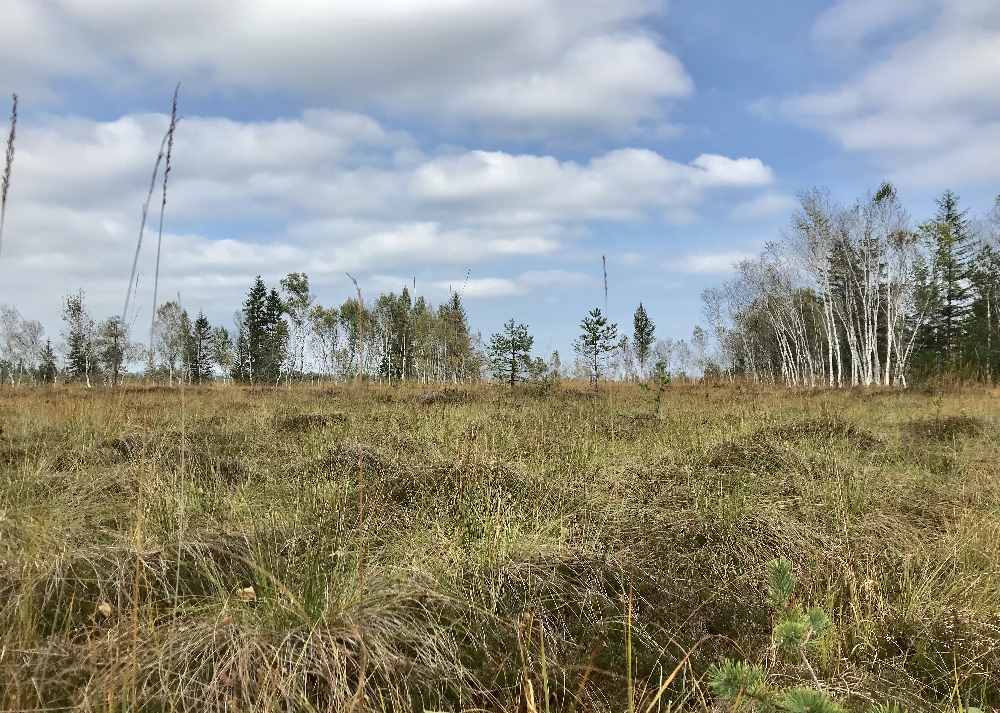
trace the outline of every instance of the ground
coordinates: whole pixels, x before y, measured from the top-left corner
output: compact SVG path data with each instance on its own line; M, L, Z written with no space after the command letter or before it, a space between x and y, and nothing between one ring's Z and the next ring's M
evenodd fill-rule
M577 383L510 391L492 386L402 387L332 384L261 390L233 386L21 389L0 391L0 709L307 711L311 710L665 711L725 710L709 684L709 667L727 657L762 664L773 686L818 685L848 710L956 710L1000 707L1000 391L788 391L746 387L606 385L596 395ZM822 607L833 621L804 660L775 655L765 579L768 563L781 556L793 563L796 604Z

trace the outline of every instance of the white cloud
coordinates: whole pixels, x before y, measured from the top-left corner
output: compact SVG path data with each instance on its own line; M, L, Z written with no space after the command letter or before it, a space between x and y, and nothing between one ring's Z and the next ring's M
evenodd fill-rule
M697 274L723 274L733 272L737 264L742 261L754 257L747 253L732 251L715 253L693 254L668 262L667 268L673 271L678 272Z
M513 278L498 278L494 277L445 280L435 282L434 287L440 291L457 291L465 298L476 299L518 296L531 293L585 286L592 282L592 277L582 273L557 269L526 271Z
M230 311L257 272L272 281L292 270L306 270L318 284L341 284L345 269L369 279L406 270L424 274L426 282L474 265L526 270L507 287L486 282L472 289L481 297L507 289L570 288L583 279L577 274L550 267L593 222L690 218L713 192L765 184L772 178L770 169L756 159L701 156L686 164L646 149L624 148L577 162L546 155L460 150L438 153L364 115L326 111L308 111L294 117L263 121L238 121L213 117L186 116L178 128L167 213L161 293L172 295L178 290L199 305ZM167 116L131 115L110 121L27 116L21 124L0 276L3 295L45 294L46 313L37 315L53 324L61 293L82 285L91 295L96 314L111 314L120 310L138 231L139 211ZM148 298L155 212L144 239L138 305Z
M571 126L628 128L643 120L660 119L665 102L690 95L693 85L681 62L641 27L642 21L662 10L654 0L622 0L612 3L580 3L569 0L512 0L500 3L487 0L337 0L298 0L292 4L278 0L178 0L154 5L144 0L6 0L0 34L0 84L25 82L24 90L42 92L59 80L90 80L106 86L148 84L151 79L183 79L193 92L214 89L297 92L312 98L331 99L363 109L375 104L393 109L512 125L538 132L544 124L561 133Z
M732 210L733 217L739 220L754 220L763 219L790 213L798 205L794 197L778 192L766 192L738 204Z
M835 42L843 36L859 33L865 38L889 27L894 31L882 39L874 60L845 82L830 89L788 98L777 104L779 111L805 124L825 131L848 150L869 152L880 158L897 180L917 183L953 181L967 177L973 180L994 180L1000 176L1000 147L995 140L997 119L1000 114L1000 5L993 0L923 0L912 2L842 0L819 18L814 33L823 42ZM921 169L931 164L945 171L931 175Z

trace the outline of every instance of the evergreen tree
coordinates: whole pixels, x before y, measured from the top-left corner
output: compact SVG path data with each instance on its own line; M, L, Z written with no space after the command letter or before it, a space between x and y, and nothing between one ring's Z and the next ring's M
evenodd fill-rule
M633 337L633 344L641 373L645 375L645 369L655 341L655 324L650 320L641 301L634 314L633 321L634 328Z
M492 335L488 349L488 356L492 372L496 379L508 383L512 388L518 381L524 381L530 372L532 365L530 354L533 344L533 337L529 334L527 326L511 319L503 326L503 331Z
M96 369L96 360L94 340L95 322L87 311L84 302L84 291L80 291L65 298L63 309L64 332L63 337L66 343L65 370L69 379L85 381L88 387L92 384L90 380Z
M607 356L618 347L617 325L608 321L599 308L594 308L581 322L582 333L574 343L574 349L586 365L589 372L591 384L596 387L604 368Z
M211 379L212 373L212 365L213 333L209 322L203 313L199 314L192 326L190 344L190 357L189 370L191 381L199 384Z
M234 376L240 380L255 383L277 382L280 377L288 345L288 328L283 318L285 307L276 289L269 291L259 274L250 289L238 319Z
M923 344L922 362L935 364L938 369L958 367L961 359L961 350L965 342L967 319L971 309L971 267L975 246L966 213L958 208L958 196L948 190L937 200L938 210L935 218L920 228L930 246L932 257L929 287L930 291L931 307Z
M280 379L287 356L290 336L288 326L283 317L285 313L285 305L276 289L272 288L267 297L265 313L266 317L266 332L264 374L267 381L277 383Z
M39 379L44 383L52 384L56 380L58 373L58 369L55 355L50 340L47 340L41 354L41 359L39 369Z

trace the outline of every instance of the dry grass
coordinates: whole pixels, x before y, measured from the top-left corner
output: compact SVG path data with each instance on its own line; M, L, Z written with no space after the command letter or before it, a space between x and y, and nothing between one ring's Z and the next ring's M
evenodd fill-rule
M86 392L75 389L0 391L0 709L344 711L355 710L620 711L715 710L703 673L722 655L765 662L771 655L763 568L776 555L794 561L804 604L824 606L835 622L814 665L823 684L854 711L889 702L926 711L1000 707L1000 394L993 390L952 394L795 392L687 386L670 389L657 413L654 392L613 384L596 397L569 385L538 393L469 386L460 390L345 386L250 391L233 387ZM809 685L808 670L777 663L777 676Z

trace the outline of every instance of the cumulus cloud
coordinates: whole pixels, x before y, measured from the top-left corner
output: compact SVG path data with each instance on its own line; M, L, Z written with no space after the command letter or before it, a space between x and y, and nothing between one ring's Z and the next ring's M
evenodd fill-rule
M185 117L178 130L168 207L163 270L163 294L181 293L209 309L237 304L248 280L258 273L273 281L290 270L305 270L320 284L342 281L344 270L371 277L403 270L426 271L428 279L474 265L515 265L525 271L507 286L495 281L479 284L468 293L480 297L576 286L582 277L572 272L547 269L536 261L557 259L595 221L633 222L653 218L679 219L690 216L714 193L765 185L774 180L770 169L758 159L702 155L687 163L645 149L629 148L610 151L576 162L549 155L427 147L410 134L391 130L367 115L313 109L290 118L254 121L195 116ZM102 122L76 117L25 118L21 128L0 280L5 296L48 291L46 320L53 323L60 292L83 285L91 293L99 314L119 311L138 231L139 211L167 116L143 113ZM149 255L154 235L147 231L141 264L139 305L148 310Z
M500 3L483 0L409 0L405 2L300 0L291 5L277 0L252 0L235 5L227 0L178 0L154 5L141 0L7 0L0 32L0 84L13 77L42 91L62 79L99 81L103 84L136 84L150 77L181 78L198 88L295 91L312 98L333 99L363 109L371 105L440 116L444 110L455 117L540 129L544 124L563 132L569 124L590 127L628 127L642 120L659 118L665 102L689 96L694 84L679 60L642 27L642 21L661 11L658 2L639 0L583 4L569 0L516 0Z
M876 43L875 60L844 82L821 91L786 98L778 103L779 112L828 133L846 149L875 154L899 181L937 183L961 179L986 180L1000 178L1000 148L995 139L1000 126L1000 4L992 0L922 0L912 2L842 0L819 17L813 34L822 42L834 42L849 34Z

